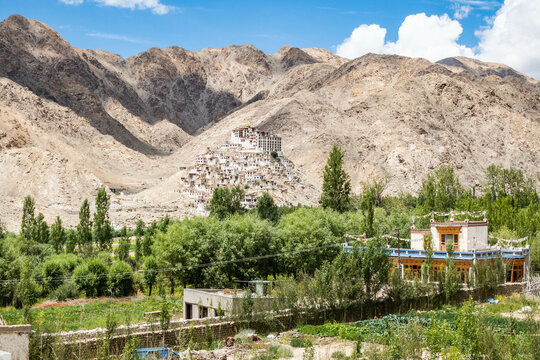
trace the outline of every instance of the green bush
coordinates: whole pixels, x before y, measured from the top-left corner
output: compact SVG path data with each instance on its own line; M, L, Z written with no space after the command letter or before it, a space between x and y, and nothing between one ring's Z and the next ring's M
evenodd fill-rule
M79 291L78 287L72 282L70 281L63 284L56 289L53 293L52 297L57 300L60 301L64 301L68 299L74 299L79 297Z
M340 351L336 351L332 353L331 356L332 359L343 360L347 358L346 354L344 352Z
M74 271L72 277L73 281L80 291L84 291L87 297L101 296L105 295L108 289L108 280L109 270L106 264L101 260L97 258L89 260L87 263L77 266Z
M135 285L133 272L132 268L125 262L121 261L116 263L111 267L109 275L110 279L110 285L111 291L114 296L129 296L133 294L135 289Z
M267 351L268 354L274 356L272 357L276 359L283 358L289 358L293 356L293 352L292 349L286 346L282 345L272 345Z
M65 275L65 271L63 267L61 262L56 259L48 259L43 265L43 282L45 287L47 291L53 291L59 287L62 283Z
M292 340L291 338L290 344L292 347L301 348L308 347L313 345L311 340L310 339L294 338Z

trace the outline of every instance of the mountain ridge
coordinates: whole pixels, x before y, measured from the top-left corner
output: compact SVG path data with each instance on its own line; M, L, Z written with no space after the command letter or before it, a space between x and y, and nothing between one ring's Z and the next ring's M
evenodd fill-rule
M15 15L0 23L0 169L3 173L0 206L0 216L11 229L16 229L22 198L28 194L36 197L37 210L44 212L48 221L56 214L65 215L69 225L75 224L78 207L85 197L92 197L99 185L117 189L125 194L113 196L113 221L132 226L137 217L149 220L166 215L183 216L186 201L176 190L182 167L190 166L197 155L222 143L234 128L250 124L282 136L285 154L295 163L305 182L320 188L326 155L335 141L346 150L345 164L357 194L373 178L388 177L388 193L415 192L428 172L446 163L455 167L465 186L472 187L489 164L519 167L529 176L536 176L540 167L540 86L538 82L502 64L483 63L477 60L459 57L443 59L437 62L394 55L368 54L350 61L322 49L299 49L286 45L273 54L268 54L250 45L233 45L220 49L209 48L193 51L174 46L165 49L153 48L128 58L102 50L74 48L49 26ZM316 204L315 191L296 196ZM31 187L22 176L28 171L33 174ZM57 174L47 179L47 171Z

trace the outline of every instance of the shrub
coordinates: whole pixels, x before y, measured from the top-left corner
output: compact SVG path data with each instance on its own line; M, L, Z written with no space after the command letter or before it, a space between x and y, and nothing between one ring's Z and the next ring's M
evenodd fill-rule
M313 345L311 340L310 339L294 338L292 340L291 338L290 345L293 347L301 348L308 347Z
M341 351L336 351L332 353L331 356L332 359L342 360L346 358L347 357L345 353Z
M70 281L63 284L57 288L54 292L52 297L57 300L60 301L64 301L68 299L73 299L78 298L79 294L79 290L78 287L72 282Z
M111 267L110 272L110 285L113 296L129 296L134 293L135 287L133 272L130 266L125 262L121 261L116 263Z
M292 349L286 346L282 345L272 345L267 351L268 354L273 356L274 359L285 358L289 358L293 356L293 352Z
M104 295L108 288L108 277L109 271L107 266L101 259L95 258L90 260L85 264L81 264L75 268L72 278L78 289L85 292L87 297L100 296Z
M47 291L53 291L61 285L63 281L63 277L65 276L65 272L61 262L56 259L48 259L43 265L43 279L44 285Z

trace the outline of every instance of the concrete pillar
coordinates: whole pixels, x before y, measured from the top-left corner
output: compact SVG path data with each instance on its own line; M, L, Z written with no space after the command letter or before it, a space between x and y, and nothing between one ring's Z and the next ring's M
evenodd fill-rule
M196 304L191 304L192 308L192 318L195 319L199 319L200 317L200 313L199 306Z

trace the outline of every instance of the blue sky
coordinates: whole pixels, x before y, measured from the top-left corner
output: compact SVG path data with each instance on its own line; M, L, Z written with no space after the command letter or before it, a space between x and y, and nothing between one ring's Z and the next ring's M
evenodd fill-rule
M433 61L449 56L461 55L508 64L536 78L540 78L540 0L449 0L313 1L275 0L271 1L149 0L1 0L0 18L4 19L13 14L19 14L48 24L75 47L103 49L128 57L154 46L165 48L174 45L193 50L209 47L222 47L233 44L251 44L268 53L273 53L286 44L298 47L315 47L324 48L350 59L368 52L385 53L396 53L408 56L425 57ZM404 35L398 36L400 27Z
M151 9L141 10L108 6L91 1L76 5L68 5L59 0L2 0L0 15L2 19L16 13L49 24L74 46L85 48L99 48L117 53L125 57L130 56L153 46L166 47L174 45L193 50L209 47L222 47L232 44L251 44L267 52L273 53L285 44L300 47L321 47L332 51L360 24L379 24L388 29L387 39L396 40L399 26L407 15L424 12L428 15L454 14L455 2L442 0L402 1L278 1L195 1L161 0L161 4L174 7L165 15L154 14ZM475 46L478 41L473 32L485 24L484 17L492 16L501 4L491 1L488 9L475 9L461 22L464 30L460 39L462 43L470 47Z

